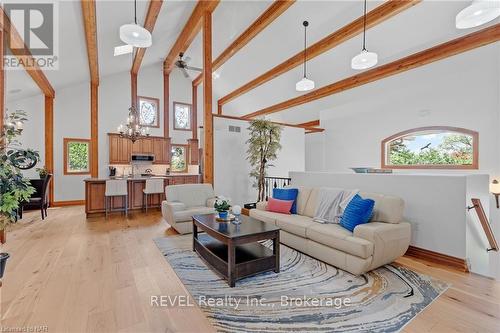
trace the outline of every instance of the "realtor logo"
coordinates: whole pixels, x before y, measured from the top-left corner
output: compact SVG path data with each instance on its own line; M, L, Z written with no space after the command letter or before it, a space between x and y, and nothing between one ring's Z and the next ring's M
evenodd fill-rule
M5 35L6 57L4 64L6 69L25 69L38 66L43 70L51 70L58 69L58 47L57 3L21 3L18 2L14 3L5 3L3 7L6 14L10 19L10 23L11 27L8 34Z

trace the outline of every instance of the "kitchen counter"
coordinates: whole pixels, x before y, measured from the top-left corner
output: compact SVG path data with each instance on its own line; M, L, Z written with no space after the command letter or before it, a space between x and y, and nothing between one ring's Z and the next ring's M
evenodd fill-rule
M147 179L156 178L164 179L164 186L173 185L195 183L199 183L201 179L201 175L197 174L169 174L171 175L153 176L117 177L97 178L90 178L84 179L85 187L85 205L87 217L105 212L105 195L106 181L112 179L126 179L128 192L128 206L130 210L139 210L143 208L144 202L143 190ZM165 200L165 196L163 192L162 194L150 195L148 202L148 207L160 207L163 200ZM123 209L125 206L125 199L122 197L115 197L111 199L111 210Z

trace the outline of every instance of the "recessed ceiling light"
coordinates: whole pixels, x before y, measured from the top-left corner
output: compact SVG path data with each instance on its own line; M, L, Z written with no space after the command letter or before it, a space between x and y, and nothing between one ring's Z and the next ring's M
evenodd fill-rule
M13 89L9 90L9 93L12 94L16 94L21 92L23 90L21 89Z

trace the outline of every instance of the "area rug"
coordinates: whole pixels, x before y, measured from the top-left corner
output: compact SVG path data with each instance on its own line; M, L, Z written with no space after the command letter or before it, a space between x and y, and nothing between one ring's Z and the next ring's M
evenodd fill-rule
M154 240L160 250L193 297L193 303L199 306L219 332L395 332L400 330L413 318L448 288L447 284L403 267L392 265L387 265L376 270L360 276L356 276L326 264L283 245L280 247L281 272L277 274L273 272L265 273L237 281L235 287L231 288L202 261L192 249L192 235L159 238Z

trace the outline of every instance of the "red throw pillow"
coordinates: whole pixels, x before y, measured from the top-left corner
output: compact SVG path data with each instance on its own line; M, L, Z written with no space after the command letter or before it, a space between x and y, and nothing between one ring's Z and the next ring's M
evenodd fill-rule
M294 200L282 200L271 198L269 198L267 207L267 211L286 214L290 214L290 211L292 206L294 202Z

